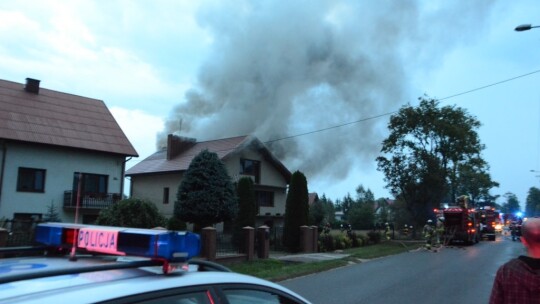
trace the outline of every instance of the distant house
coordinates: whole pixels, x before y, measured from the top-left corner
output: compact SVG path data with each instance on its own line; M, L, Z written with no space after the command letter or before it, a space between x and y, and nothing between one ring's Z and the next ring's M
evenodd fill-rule
M126 171L126 175L131 179L130 196L149 200L157 206L161 213L168 217L172 217L178 188L185 172L188 168L193 158L205 149L211 152L215 152L224 163L229 174L235 183L242 177L251 177L254 183L258 208L257 225L282 226L285 207L287 188L291 178L291 173L256 137L244 136L199 142L191 138L182 137L170 134L167 140L167 147L153 154Z
M314 203L319 201L319 198L317 193L315 192L311 193L308 193L308 204L310 208L313 204Z
M139 156L106 106L103 101L40 88L40 80L27 78L26 84L0 80L0 219L42 219L51 204L55 206L62 221L71 222L75 220L76 206L79 205L79 222L93 222L100 210L114 203L122 197L126 157Z

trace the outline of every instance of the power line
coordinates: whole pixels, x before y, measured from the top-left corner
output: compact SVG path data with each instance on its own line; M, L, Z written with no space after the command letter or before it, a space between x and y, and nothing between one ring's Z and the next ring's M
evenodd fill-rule
M262 142L265 144L298 137L321 132L342 127L367 121L391 115L398 112L398 110L393 111L377 115L359 119L354 121L328 127L311 131L283 137L269 140ZM538 73L540 73L540 69L528 73L517 76L493 83L459 93L454 94L449 96L437 99L440 101L450 99L484 89L501 84L532 75ZM212 152L222 152L232 150L235 148L229 148L218 150Z
M441 101L443 100L452 98L470 93L494 86L508 82L521 78L529 76L540 72L540 70L537 70L532 72L521 75L504 80L494 83L480 87L463 92L452 95L439 99L437 100Z
M398 110L376 115L354 121L345 123L333 126L302 133L265 141L264 143L270 143L283 140L294 138L307 135L321 132L342 127L349 125L358 123L391 115L398 112ZM451 95L441 98L436 99L440 101L449 99L464 95L481 90L498 85L538 73L540 73L540 69L531 72L510 78L500 81L479 87L469 90Z

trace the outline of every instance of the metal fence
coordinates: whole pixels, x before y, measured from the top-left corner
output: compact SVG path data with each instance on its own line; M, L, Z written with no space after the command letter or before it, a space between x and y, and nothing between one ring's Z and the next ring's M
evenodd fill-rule
M285 251L285 248L283 244L283 227L273 227L269 229L270 245L270 249L274 251Z
M0 228L4 228L8 231L8 235L6 247L26 246L29 246L33 244L35 228L37 224L42 221L30 220L15 220L0 220Z
M216 256L236 255L240 253L239 249L234 245L232 240L233 236L232 233L228 233L218 232L216 234Z

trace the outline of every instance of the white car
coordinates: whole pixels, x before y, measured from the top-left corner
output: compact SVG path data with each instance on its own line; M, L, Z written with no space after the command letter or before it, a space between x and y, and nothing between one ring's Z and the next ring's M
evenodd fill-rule
M35 255L0 259L0 303L200 303L309 303L306 299L280 285L254 277L231 272L224 266L206 261L194 259L190 256L196 251L186 254L176 251L183 246L178 246L170 252L178 258L165 259L157 255L163 253L163 244L149 243L155 248L149 248L151 257L135 257L104 255L97 256L87 248L83 254L77 254L65 247L67 239L72 237L73 233L65 233L66 230L75 229L77 238L85 242L82 226L64 225L59 229L54 225L41 225L41 242L45 247L29 250L24 255ZM116 228L109 230L94 225L94 245L103 247L108 244L107 250L122 243L122 236L128 229L131 234L142 233L142 239L152 239L156 234L162 240L179 232ZM20 248L0 252L5 255L20 255ZM140 242L132 246L136 252L145 251ZM65 248L59 252L71 254L56 254L59 239ZM111 231L115 231L116 239L105 237ZM80 252L84 245L77 241L76 249ZM181 242L194 244L195 237L188 241L184 238ZM57 232L42 232L51 228ZM91 243L91 239L86 239L87 247ZM118 251L121 256L128 253ZM174 270L175 265L180 268ZM137 239L137 236L128 238Z

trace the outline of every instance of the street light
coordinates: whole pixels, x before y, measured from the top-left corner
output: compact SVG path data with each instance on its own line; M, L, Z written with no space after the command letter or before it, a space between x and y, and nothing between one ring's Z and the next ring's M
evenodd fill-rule
M539 28L540 26L533 26L530 24L524 24L517 26L515 29L515 31L524 31L531 30L533 28Z

